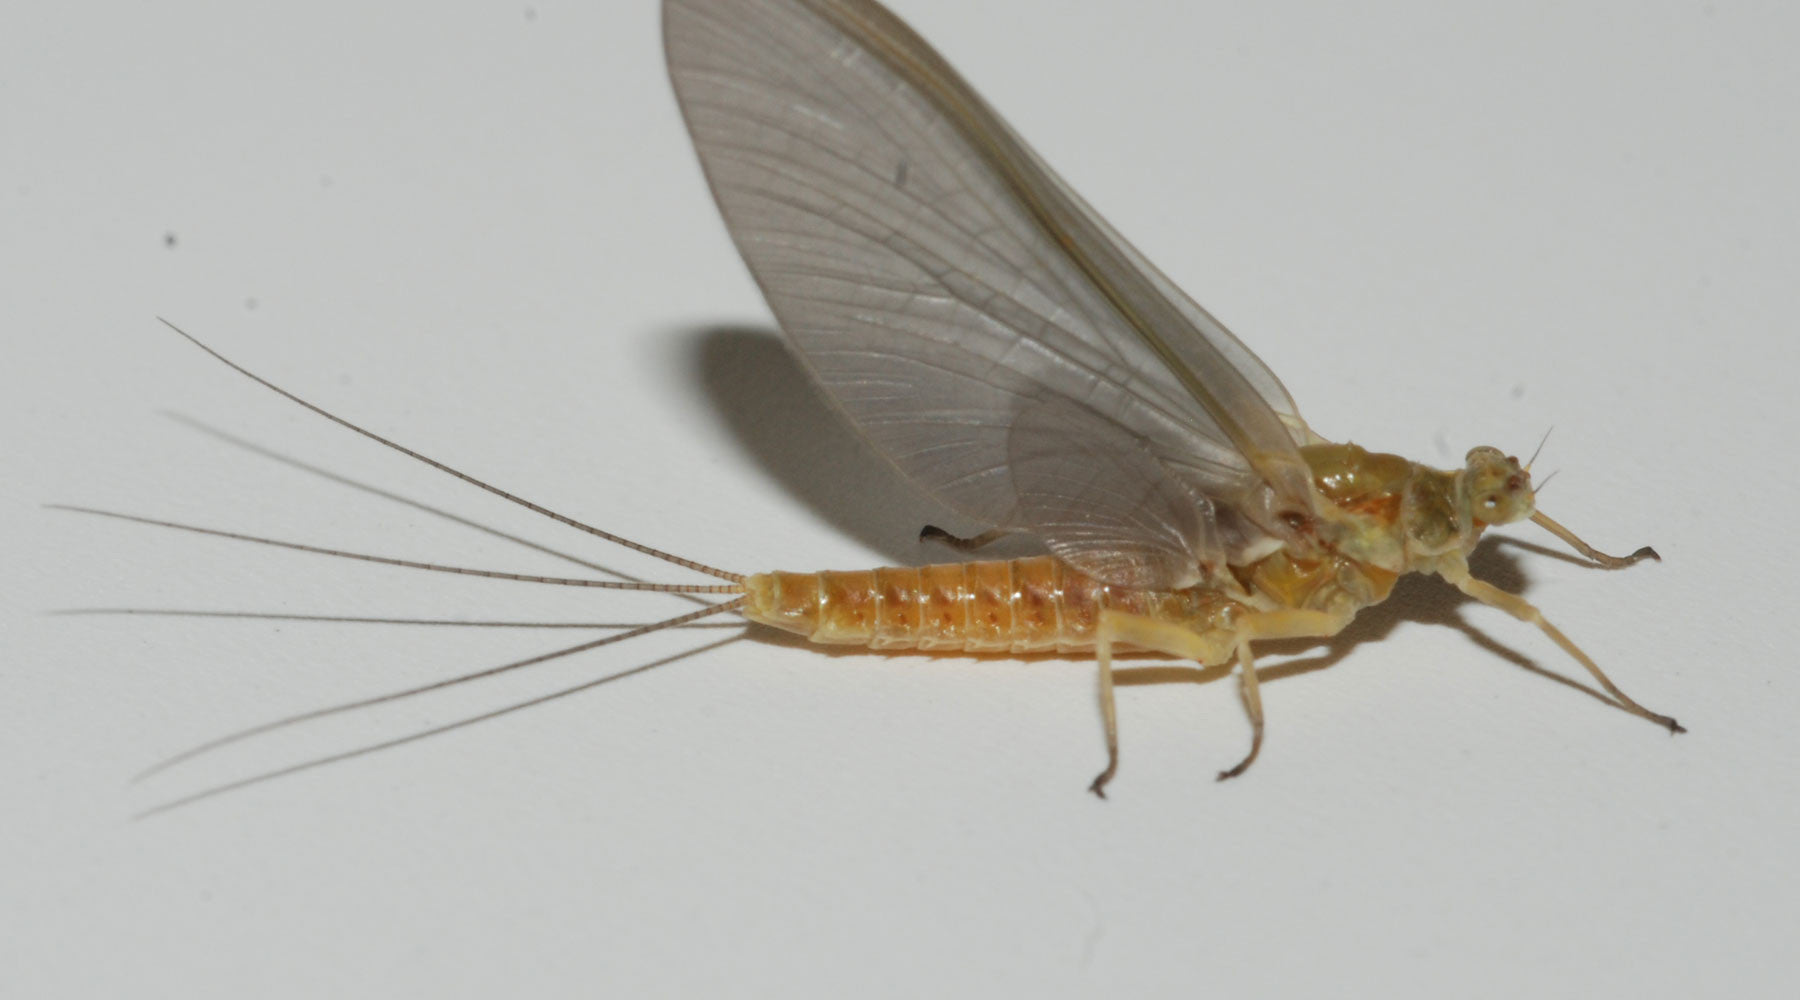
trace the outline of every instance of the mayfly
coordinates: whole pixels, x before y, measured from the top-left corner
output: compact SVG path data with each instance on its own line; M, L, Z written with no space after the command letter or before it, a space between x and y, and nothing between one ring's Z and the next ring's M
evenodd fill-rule
M1529 602L1472 576L1466 559L1487 528L1530 518L1599 566L1617 568L1657 555L1646 547L1624 558L1602 554L1536 508L1529 466L1491 446L1470 449L1462 467L1446 471L1316 435L1274 374L1215 318L1186 296L1081 199L923 39L874 0L664 0L668 71L708 182L732 237L797 355L837 408L907 479L986 530L964 547L1004 534L1034 536L1048 555L852 572L727 573L576 523L386 440L265 384L342 425L556 520L724 582L697 585L551 580L576 585L731 596L704 609L550 655L562 655L723 612L822 642L881 650L1094 654L1108 760L1089 788L1102 797L1120 762L1112 657L1126 649L1228 667L1233 663L1253 731L1248 753L1219 777L1242 774L1263 745L1264 716L1253 652L1261 640L1332 637L1409 573L1436 574L1468 596L1536 626L1592 675L1620 707L1679 733L1680 725L1634 701ZM414 689L281 721L220 739L180 758L292 722L416 693Z

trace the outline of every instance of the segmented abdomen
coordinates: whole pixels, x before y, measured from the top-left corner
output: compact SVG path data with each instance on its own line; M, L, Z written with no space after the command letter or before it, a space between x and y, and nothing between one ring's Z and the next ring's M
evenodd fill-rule
M1167 592L1111 588L1047 556L1006 561L983 561L861 571L759 574L745 579L747 599L743 612L750 619L824 643L866 645L875 649L955 650L969 652L1070 652L1092 648L1100 610L1111 609L1173 621L1204 623L1214 605L1231 603L1202 591Z

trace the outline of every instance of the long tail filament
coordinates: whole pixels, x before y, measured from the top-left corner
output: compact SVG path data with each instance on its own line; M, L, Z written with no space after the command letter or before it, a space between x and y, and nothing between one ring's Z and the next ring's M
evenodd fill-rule
M234 363L165 319L161 321L171 330L234 371L302 407L364 437L465 482L560 523L611 543L728 582L720 584L682 584L553 577L447 565L341 550L93 508L68 505L48 505L57 509L298 551L391 566L496 579L565 586L694 595L702 594L737 595L733 599L565 648L438 681L288 716L218 737L163 760L134 777L135 783L215 750L308 721L376 706L517 670L742 609L744 576L665 552L585 524L496 487L330 413ZM162 803L139 814L141 818L247 786L406 743L534 706L650 669L700 650L692 650L490 711L403 736L258 774ZM338 616L268 616L350 620ZM252 614L217 612L222 616L264 617ZM133 614L133 609L90 609L90 613L112 610ZM167 611L150 613L188 614L193 612Z

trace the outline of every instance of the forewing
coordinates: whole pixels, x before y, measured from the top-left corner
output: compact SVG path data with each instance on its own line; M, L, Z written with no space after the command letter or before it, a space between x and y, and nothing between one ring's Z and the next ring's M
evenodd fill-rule
M1311 509L1305 469L1294 446L1308 435L1278 381L1227 331L1165 279L1067 188L926 44L883 8L866 0L665 0L665 34L672 79L700 158L734 239L781 324L815 377L866 436L907 475L947 504L985 523L1038 532L1055 550L1082 506L1095 511L1094 523L1117 525L1114 554L1144 550L1185 532L1187 572L1155 571L1146 585L1191 581L1195 569L1282 532L1279 512ZM1012 442L1021 413L1060 398L1098 424L1089 437L1129 439L1154 460L1114 471L1149 479L1103 488L1078 466L1092 458L1081 449ZM1174 522L1149 509L1121 509L1128 497L1170 497L1172 489L1210 500L1206 514L1232 512L1228 530ZM1041 507L1021 505L1014 452L1032 454L1038 480L1091 486L1063 497L1064 513L1048 520ZM1074 565L1117 581L1116 560L1098 556L1109 544L1090 530ZM1180 484L1160 483L1179 466Z

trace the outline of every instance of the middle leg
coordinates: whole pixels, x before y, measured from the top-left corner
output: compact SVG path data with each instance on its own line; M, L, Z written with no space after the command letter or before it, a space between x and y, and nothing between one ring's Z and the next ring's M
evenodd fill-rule
M1352 616L1311 610L1278 610L1251 614L1239 620L1234 634L1236 654L1239 664L1240 692L1252 725L1252 745L1247 756L1236 765L1217 774L1221 781L1241 775L1257 757L1263 742L1264 718L1259 685L1251 644L1255 640L1268 639L1325 638L1336 634L1349 624Z

